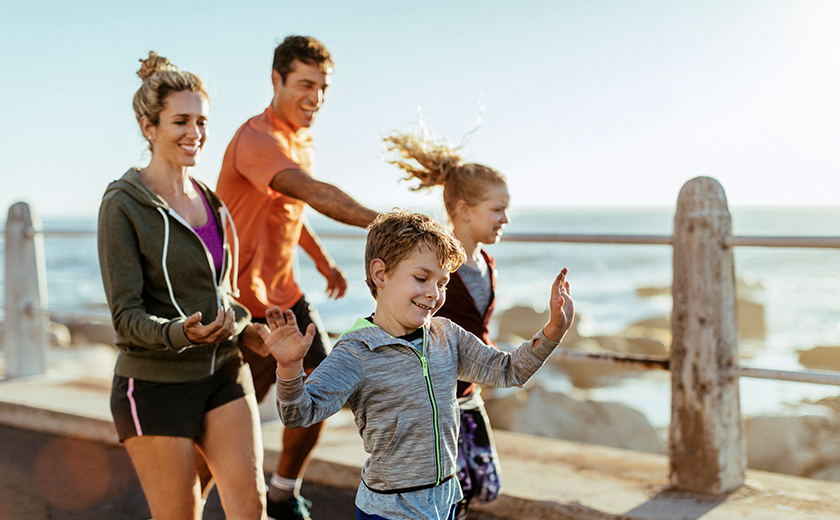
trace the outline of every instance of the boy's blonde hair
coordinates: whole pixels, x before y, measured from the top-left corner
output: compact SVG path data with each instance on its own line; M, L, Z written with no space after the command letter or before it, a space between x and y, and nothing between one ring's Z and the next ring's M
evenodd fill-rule
M369 226L365 254L366 282L374 298L377 298L377 289L371 278L370 267L372 260L382 259L387 273L401 261L414 251L420 251L420 247L425 245L435 252L441 267L454 273L467 259L462 245L441 225L433 219L425 215L404 210L396 210L380 214Z

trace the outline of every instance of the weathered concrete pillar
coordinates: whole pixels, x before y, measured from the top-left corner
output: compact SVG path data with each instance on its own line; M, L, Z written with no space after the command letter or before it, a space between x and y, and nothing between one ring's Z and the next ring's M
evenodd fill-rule
M698 177L686 182L679 195L673 237L673 301L672 324L673 340L671 350L672 406L669 447L670 457L670 482L673 487L688 491L718 494L730 492L743 485L745 472L745 447L740 407L738 380L728 374L729 368L737 362L737 327L734 264L732 250L724 247L723 238L731 233L731 219L724 190L717 180L707 177Z
M9 208L5 233L5 318L3 326L6 378L44 374L45 370L48 317L43 311L46 306L46 283L42 236L37 233L40 229L40 223L32 213L28 204L19 201Z

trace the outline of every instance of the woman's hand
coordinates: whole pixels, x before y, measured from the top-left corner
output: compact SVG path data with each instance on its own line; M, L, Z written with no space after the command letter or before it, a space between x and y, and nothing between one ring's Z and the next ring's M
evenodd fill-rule
M569 283L564 279L569 269L563 268L553 283L550 301L550 318L548 323L543 329L544 335L550 340L559 342L571 326L574 318L574 303L569 292Z
M201 325L202 312L197 312L187 318L184 324L184 330L185 334L192 344L206 344L219 343L232 337L234 333L234 312L232 308L226 311L226 313L221 306L218 309L216 319L208 325Z
M265 326L255 327L263 341L278 364L277 375L283 379L292 379L298 376L303 370L303 360L311 345L316 332L315 324L309 324L305 334L301 333L294 314L291 310L282 311L277 307L273 307L266 310L266 320L268 324L268 331Z

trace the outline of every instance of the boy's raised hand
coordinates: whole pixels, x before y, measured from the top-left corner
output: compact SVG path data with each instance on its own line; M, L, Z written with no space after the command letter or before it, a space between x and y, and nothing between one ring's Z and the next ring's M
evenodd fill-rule
M264 326L256 327L261 338L278 364L277 375L283 379L292 379L300 375L303 370L303 360L311 345L316 331L315 324L309 324L304 335L300 331L294 313L290 310L282 311L277 307L273 307L266 310L266 320L268 324L268 329Z
M544 335L550 340L559 342L570 327L574 318L574 303L569 292L569 284L565 279L568 269L564 267L553 283L550 300L550 316L549 321L543 329Z

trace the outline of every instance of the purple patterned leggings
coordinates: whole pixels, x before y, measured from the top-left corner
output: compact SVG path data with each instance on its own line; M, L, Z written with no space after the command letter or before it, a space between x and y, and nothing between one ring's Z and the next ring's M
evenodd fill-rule
M457 476L463 492L464 497L456 506L455 519L465 519L469 503L474 500L480 502L489 502L496 499L500 491L500 467L493 440L489 420L484 407L480 405L478 409L460 410L461 423L458 443L457 466Z

